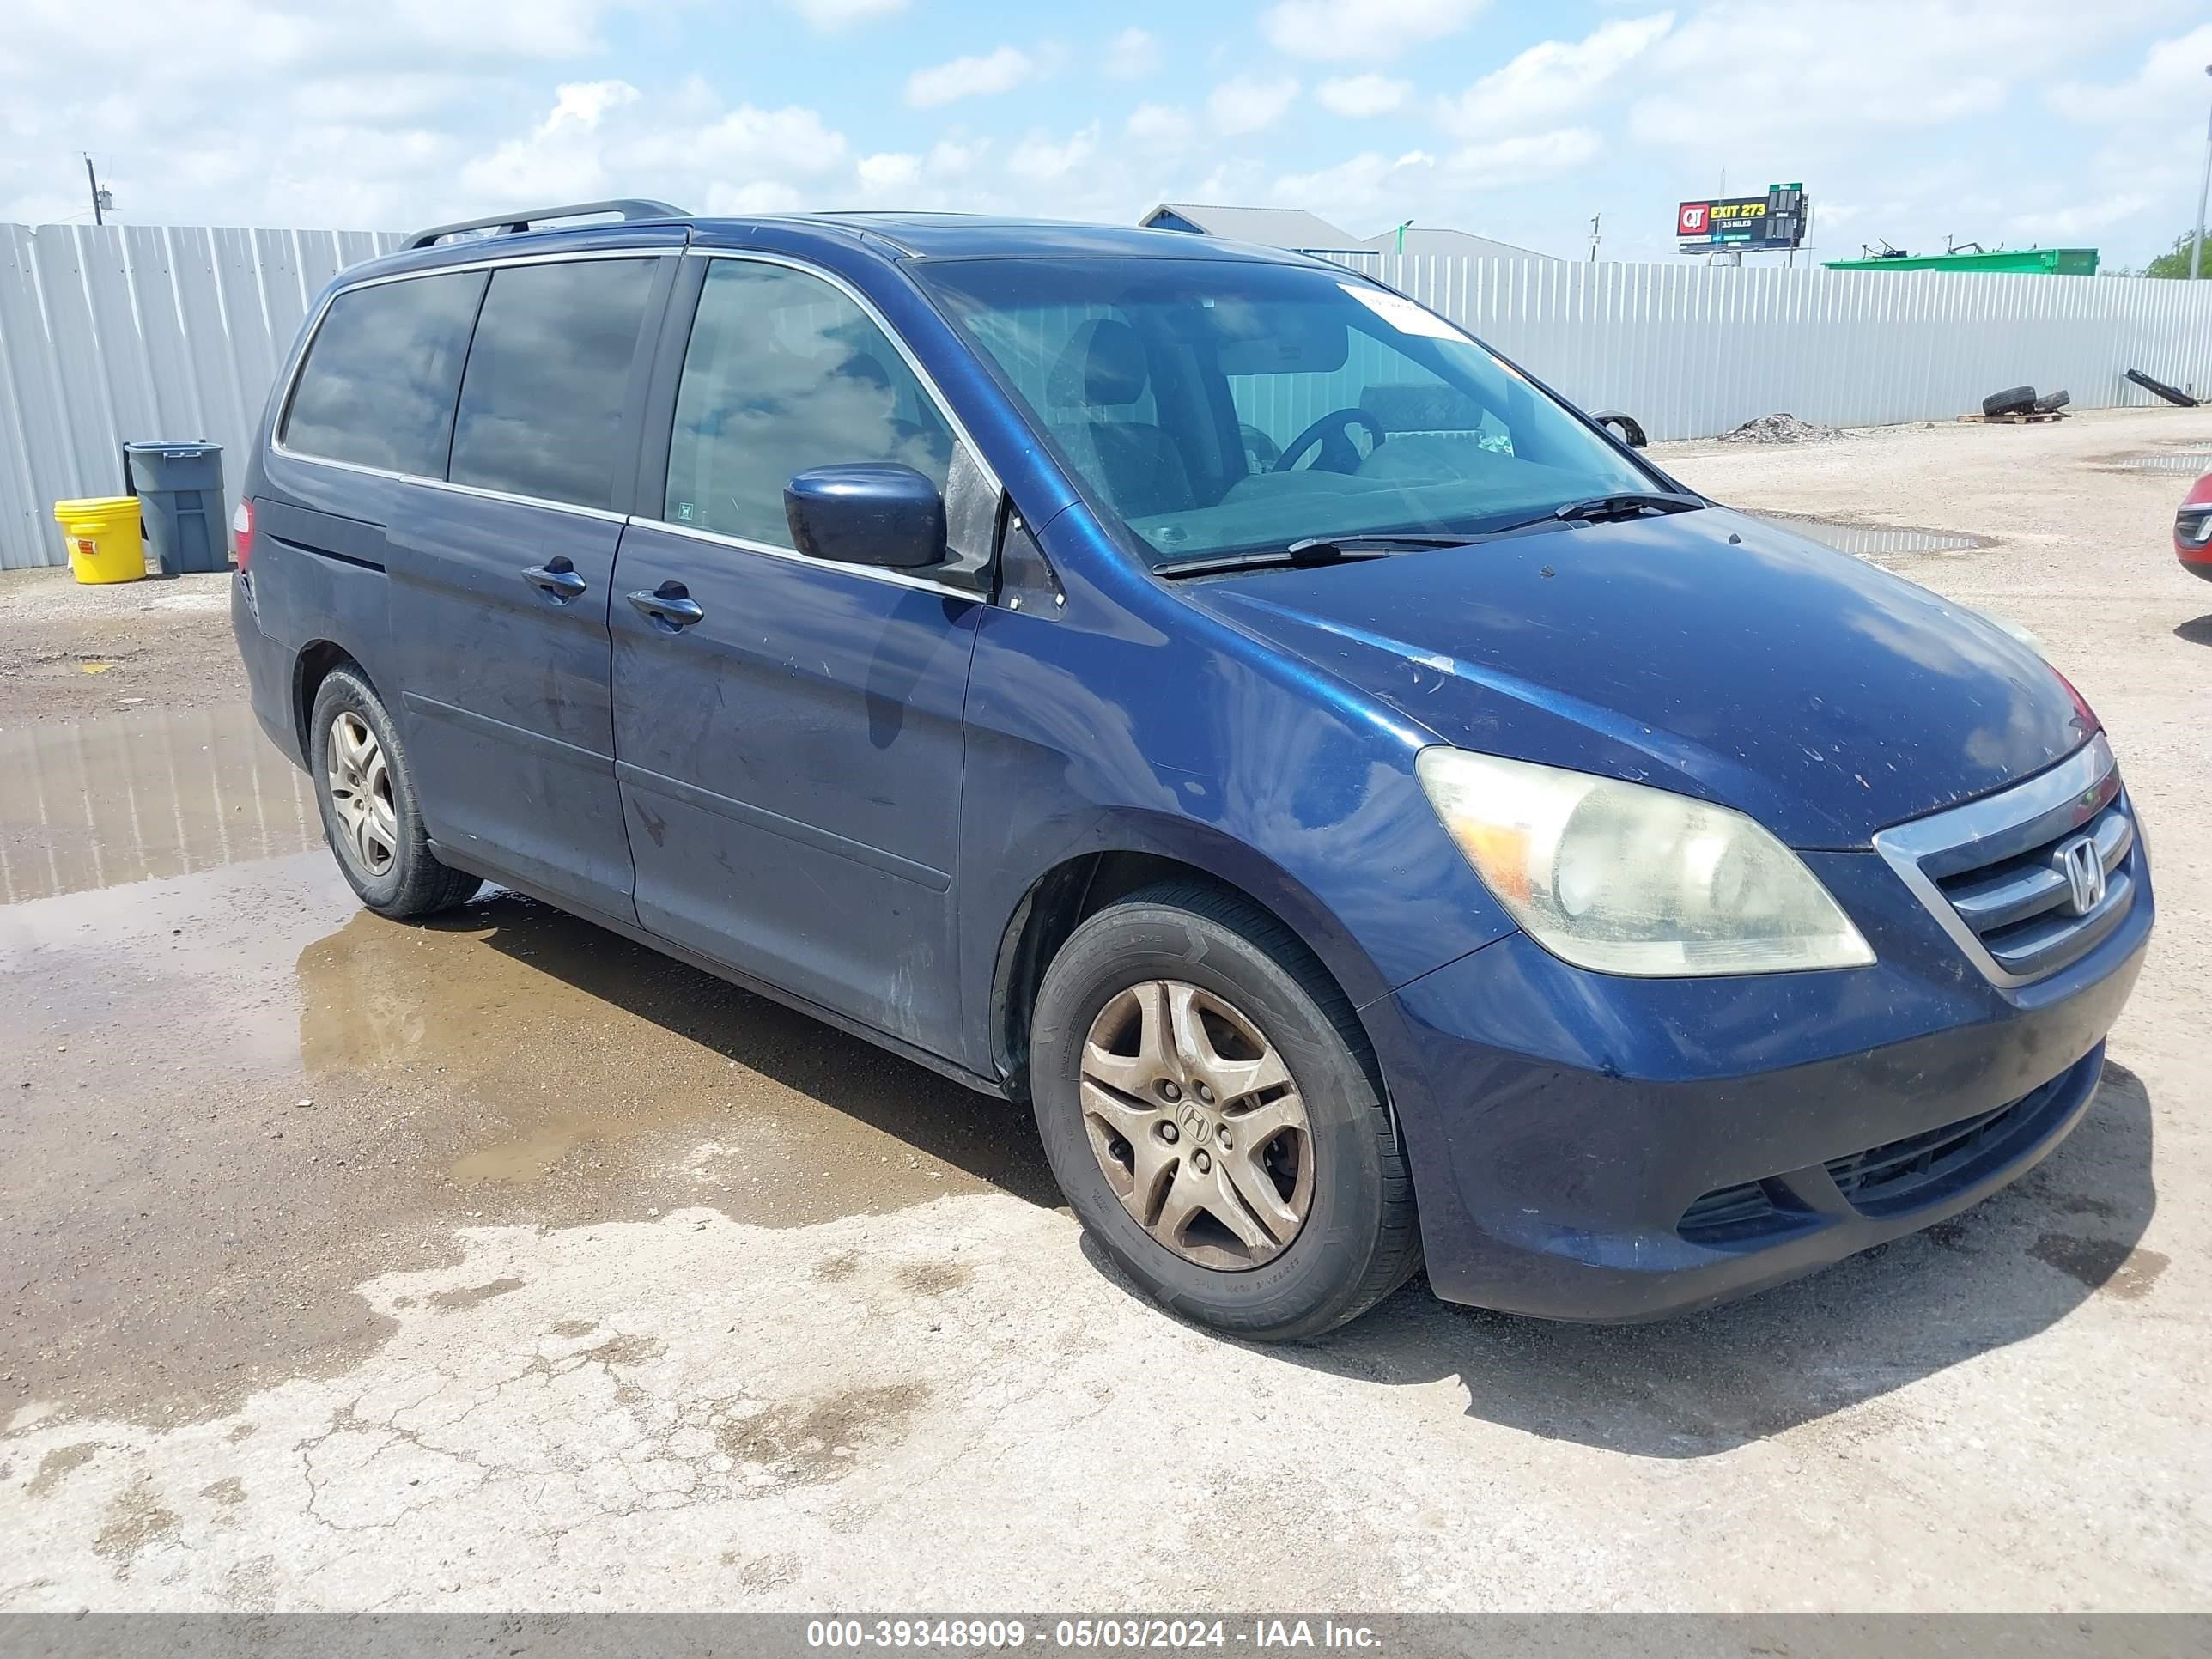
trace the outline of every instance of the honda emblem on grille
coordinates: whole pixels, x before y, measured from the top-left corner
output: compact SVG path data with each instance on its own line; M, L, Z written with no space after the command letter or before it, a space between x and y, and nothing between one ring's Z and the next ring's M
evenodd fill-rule
M2069 838L2057 849L2055 862L2069 883L2071 908L2075 915L2086 915L2105 899L2106 874L2099 849L2093 836L2083 835Z

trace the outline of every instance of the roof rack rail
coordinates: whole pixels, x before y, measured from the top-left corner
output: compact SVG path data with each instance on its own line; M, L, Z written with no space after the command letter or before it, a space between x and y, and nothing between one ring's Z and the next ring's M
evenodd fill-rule
M612 213L623 221L688 217L684 210L659 201L635 198L618 198L541 208L436 226L415 234L406 239L405 248L411 250L430 246L447 237L476 231L490 231L499 234L520 234L546 222Z

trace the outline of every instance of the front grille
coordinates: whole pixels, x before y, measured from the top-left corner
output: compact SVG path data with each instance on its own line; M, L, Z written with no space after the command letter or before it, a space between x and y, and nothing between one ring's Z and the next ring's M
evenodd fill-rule
M2002 1139L2038 1097L2033 1094L2018 1102L1932 1130L1826 1162L1825 1167L1847 1200L1862 1211L1905 1206Z
M1778 1212L1763 1182L1751 1182L1715 1189L1702 1195L1683 1213L1676 1226L1680 1236L1692 1243L1718 1244L1756 1237L1773 1231L1778 1218Z
M2076 1072L2072 1068L2017 1100L1947 1125L1827 1160L1821 1166L1846 1200L1863 1215L1893 1215L1945 1198L1982 1158L2018 1136L2031 1138L2040 1130L2039 1120ZM1808 1171L1788 1172L1709 1190L1686 1209L1677 1224L1677 1231L1687 1241L1715 1246L1763 1239L1814 1221L1813 1206L1802 1196Z
M1874 844L1986 975L2000 985L2020 985L2044 977L2087 953L2122 924L2136 897L2128 866L2137 833L2106 739L2100 735L2061 765L2009 791L1880 833ZM2069 868L2069 850L2085 836L2102 891L2079 892Z

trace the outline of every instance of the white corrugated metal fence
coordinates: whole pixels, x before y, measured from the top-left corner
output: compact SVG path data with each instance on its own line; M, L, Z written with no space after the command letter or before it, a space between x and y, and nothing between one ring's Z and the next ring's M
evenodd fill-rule
M1587 408L1626 410L1657 440L1710 435L1778 410L1837 426L1948 418L2014 383L2068 390L2080 410L2153 401L2123 377L2133 367L2172 384L2212 387L2212 283L2040 276L1493 260L1376 254L1342 257L1458 321ZM234 491L270 382L315 294L339 269L398 246L392 233L0 225L0 568L64 562L50 507L56 498L121 493L123 441L208 438L224 446L226 477Z
M51 510L55 499L125 494L120 447L126 441L209 440L222 444L231 499L270 386L316 294L338 270L398 246L397 234L185 228L0 225L0 568L64 562L64 554Z
M1780 411L1835 426L1881 425L1978 411L1983 397L2018 384L2069 392L2077 410L2155 402L2124 376L2130 368L2203 396L2212 383L2212 283L2141 278L1668 264L1587 264L1376 255L1341 258L1442 312L1588 410L1620 409L1636 416L1654 440L1713 436L1760 415Z

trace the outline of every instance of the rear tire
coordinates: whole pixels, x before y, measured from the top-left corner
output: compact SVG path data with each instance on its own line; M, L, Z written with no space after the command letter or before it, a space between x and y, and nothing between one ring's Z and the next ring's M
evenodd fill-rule
M446 866L431 853L412 787L411 774L395 724L366 679L349 665L333 668L321 682L309 720L309 768L325 834L341 870L367 909L395 920L423 916L466 902L482 887L481 878Z
M1345 995L1289 928L1243 899L1197 882L1170 882L1143 890L1085 920L1052 961L1039 991L1030 1047L1032 1097L1042 1138L1060 1188L1091 1237L1149 1297L1189 1319L1234 1336L1271 1341L1314 1337L1358 1316L1405 1281L1421 1259L1413 1188L1363 1029Z

